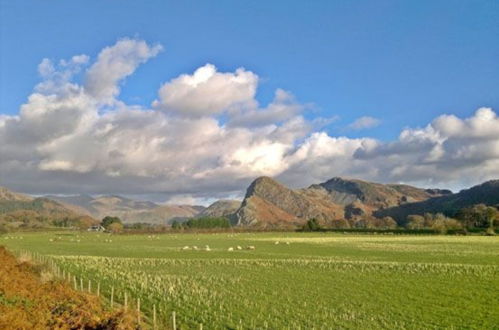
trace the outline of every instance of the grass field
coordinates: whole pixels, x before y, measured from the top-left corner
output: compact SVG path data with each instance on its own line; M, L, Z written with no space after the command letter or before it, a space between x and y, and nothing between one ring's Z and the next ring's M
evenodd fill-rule
M355 329L387 328L398 329L438 329L445 328L498 329L499 320L499 237L471 236L421 236L349 235L322 233L169 234L153 236L144 235L122 236L93 233L34 233L10 234L0 238L0 243L15 251L26 250L44 255L55 261L65 273L69 272L85 283L91 279L94 288L99 282L101 294L109 298L112 286L115 292L114 300L123 303L126 291L130 307L136 306L136 299L140 297L141 309L150 319L155 305L158 323L171 326L173 310L178 328L198 328L201 323L205 329L239 328L280 329L327 329L332 328ZM254 245L254 250L245 249Z

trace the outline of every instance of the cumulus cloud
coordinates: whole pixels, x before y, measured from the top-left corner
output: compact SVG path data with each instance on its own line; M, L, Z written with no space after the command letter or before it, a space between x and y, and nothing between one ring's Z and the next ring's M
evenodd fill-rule
M92 64L88 56L81 55L56 63L48 59L43 59L38 68L42 79L16 116L0 115L0 184L29 193L114 193L150 196L157 194L163 200L207 200L215 197L240 196L251 180L260 175L273 176L292 186L299 187L326 180L334 176L343 175L384 182L403 182L429 186L455 186L473 184L499 175L499 118L491 108L481 108L468 118L445 115L438 117L425 127L404 129L396 141L383 142L368 138L355 139L327 134L320 126L331 120L324 119L306 120L309 105L300 103L288 92L278 89L271 103L262 107L255 98L259 76L242 68L231 72L218 72L213 65L206 65L188 74L171 79L159 89L159 98L151 109L128 105L119 99L120 83L141 64L157 54L162 48L137 39L123 39L104 49ZM78 72L85 75L83 84L76 83L74 77Z
M164 84L159 91L159 100L154 102L154 106L183 115L192 116L206 116L223 112L237 106L243 106L250 105L254 102L254 98L258 82L258 76L253 73L242 68L237 69L234 73L224 73L218 72L215 66L211 64L207 64L197 69L192 75L184 74Z
M119 92L119 82L134 72L138 66L156 55L162 50L162 46L158 45L151 46L142 40L124 38L120 40L113 46L104 48L100 53L96 62L91 66L86 75L86 79L84 88L87 93L98 101L104 103L111 103Z
M373 117L368 116L364 116L355 120L355 121L348 125L348 128L354 130L361 130L375 127L380 125L381 121L381 120L378 119Z

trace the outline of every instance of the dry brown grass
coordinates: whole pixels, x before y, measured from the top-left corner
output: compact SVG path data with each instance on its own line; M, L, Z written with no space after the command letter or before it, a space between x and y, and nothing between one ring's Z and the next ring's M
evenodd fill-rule
M110 310L104 307L100 299L95 296L73 290L68 284L62 281L42 279L41 274L45 272L41 266L37 266L25 261L19 261L3 247L0 247L0 329L138 329L136 322L136 316L129 312Z

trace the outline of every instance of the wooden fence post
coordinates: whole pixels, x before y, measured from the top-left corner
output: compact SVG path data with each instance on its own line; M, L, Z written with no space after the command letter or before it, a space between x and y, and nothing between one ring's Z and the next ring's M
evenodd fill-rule
M114 286L112 286L111 291L111 299L110 297L111 310L114 306Z
M138 316L137 314L138 321L139 327L141 322L140 306L140 298L137 298L137 310Z
M153 308L153 330L156 330L157 329L156 318L156 306L154 303Z

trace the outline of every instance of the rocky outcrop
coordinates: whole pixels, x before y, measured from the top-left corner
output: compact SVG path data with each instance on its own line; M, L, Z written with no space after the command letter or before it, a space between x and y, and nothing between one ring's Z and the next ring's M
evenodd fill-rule
M245 198L241 207L236 213L235 217L237 225L257 225L265 227L283 225L288 225L290 226L304 224L309 218L316 218L321 221L327 221L342 217L343 213L339 206L325 199L321 192L293 190L286 187L272 179L267 177L260 177L253 182L247 190Z
M234 215L235 223L239 225L256 225L264 227L283 225L302 225L309 219L314 218L324 223L340 219L354 219L372 214L376 210L393 207L412 202L422 201L444 193L446 191L435 189L429 191L406 185L396 184L381 184L352 179L346 179L337 177L320 184L314 184L307 188L294 190L290 189L268 177L260 177L249 186L241 207Z

